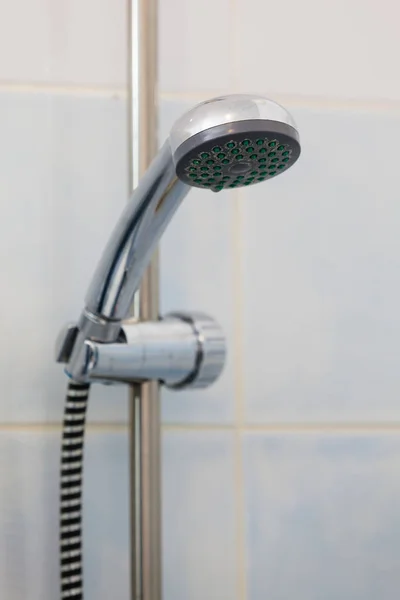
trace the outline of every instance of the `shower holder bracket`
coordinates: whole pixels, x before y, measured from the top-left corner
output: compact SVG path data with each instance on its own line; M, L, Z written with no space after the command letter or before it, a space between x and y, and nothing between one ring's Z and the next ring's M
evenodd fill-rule
M82 327L75 323L70 323L65 326L59 335L56 346L56 358L57 362L66 364L65 373L77 382L87 383L98 382L107 384L116 383L130 383L157 380L171 389L206 388L218 379L224 367L226 356L226 340L223 332L215 320L202 312L172 312L157 321L138 321L131 319L122 322L116 342L108 343L97 341L93 333L88 339L83 335Z

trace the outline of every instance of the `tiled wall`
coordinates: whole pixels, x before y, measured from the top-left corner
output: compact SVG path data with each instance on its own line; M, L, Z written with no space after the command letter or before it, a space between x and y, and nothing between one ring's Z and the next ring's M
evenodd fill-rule
M61 367L53 362L54 339L63 323L78 316L89 278L110 231L128 196L126 53L126 0L0 1L0 194L2 214L0 221L0 271L2 275L0 323L0 377L2 393L0 403L0 598L6 600L52 600L58 597L58 484L60 425L66 381ZM129 579L128 548L128 481L125 389L93 389L87 442L85 476L85 585L87 598L127 600Z
M229 339L229 360L221 381L205 392L163 393L164 600L322 600L393 600L400 584L400 451L399 358L400 250L397 163L400 128L400 85L397 75L399 7L392 0L339 0L278 3L264 0L160 0L160 140L165 137L174 119L198 101L225 92L260 92L285 104L297 120L302 140L302 158L285 176L255 188L215 195L193 190L164 237L161 250L162 309L204 309L219 319ZM0 407L0 597L9 600L49 600L57 597L57 478L59 437L65 379L53 359L54 336L63 322L78 315L90 274L128 193L126 55L127 0L9 1L0 2L0 195L4 215L0 222L0 258L2 275L0 372L3 392ZM85 585L87 598L129 600L126 392L122 389L94 388L90 411L85 474Z
M162 303L164 308L205 308L223 323L229 339L229 364L218 384L204 393L164 393L165 449L165 587L167 599L260 600L372 600L397 598L400 581L400 520L397 500L400 493L400 316L400 209L398 174L400 123L400 81L396 74L400 45L398 33L399 5L389 0L304 1L236 0L160 0L160 86L161 138L166 136L174 118L200 100L228 92L263 93L288 107L299 126L303 153L294 169L267 184L215 195L196 190L189 195L162 242Z

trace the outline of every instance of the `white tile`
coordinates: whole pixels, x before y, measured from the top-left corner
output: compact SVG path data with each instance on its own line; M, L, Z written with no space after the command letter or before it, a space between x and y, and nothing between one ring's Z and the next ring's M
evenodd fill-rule
M398 69L398 57L400 50L400 39L398 33L398 24L400 17L400 5L392 0L383 0L379 3L371 0L332 0L325 2L314 0L279 2L260 0L249 0L236 3L237 16L236 47L239 85L242 90L263 92L267 94L279 93L302 94L348 98L400 99L400 79L394 75Z
M158 96L158 142L160 147L168 137L174 124L182 115L196 106L202 99L194 99L190 101L180 100L167 100L162 98L162 94Z
M130 492L129 473L129 442L127 433L96 433L90 432L88 438L85 453L84 506L83 520L84 526L84 563L85 597L106 600L113 598L120 600L129 600L131 596L130 591L130 511L129 496Z
M163 572L165 600L236 600L237 594L236 537L234 487L234 442L232 434L222 432L169 432L164 434L163 447L164 476L163 483Z
M166 422L207 422L211 423L232 421L234 417L234 367L233 363L235 318L234 289L234 275L235 261L233 243L233 220L234 202L233 195L226 192L216 194L193 189L185 199L169 226L161 242L160 259L160 280L161 314L176 310L198 310L207 313L218 321L223 328L228 340L228 354L226 366L219 380L212 386L204 390L192 391L175 391L163 390L163 417ZM166 136L170 126L177 117L190 107L184 103L163 102L161 109L160 128L162 141Z
M54 345L56 337L64 323L78 318L90 278L113 226L128 197L127 180L126 105L120 100L86 96L80 97L38 94L10 94L0 94L0 128L2 133L0 144L0 196L2 200L2 218L0 222L0 269L2 276L0 328L4 342L0 351L0 378L2 386L0 417L2 421L56 420L60 418L66 381L61 365L54 364ZM124 420L126 412L125 389L99 387L94 392L93 402L97 398L93 417L99 420Z
M368 600L395 598L400 584L400 523L398 505L400 490L400 434L260 434L245 435L244 485L246 502L247 572L248 600L285 600L289 598L300 600L338 600Z
M59 454L60 434L47 432L25 433L14 431L0 433L0 597L15 600L40 600L59 597L59 548L58 544L59 480ZM112 596L121 600L129 600L129 571L128 480L128 446L125 434L108 433L92 434L87 435L85 466L84 495L84 568L85 596L106 600Z
M68 2L49 2L45 0L15 0L11 3L1 0L0 5L1 18L0 23L0 81L15 82L35 82L57 84L112 86L126 85L127 75L127 3L123 0L68 0Z
M234 66L232 57L233 31L233 14L230 0L204 0L200 3L186 0L161 0L159 4L159 88L161 92L178 93L208 92L223 93L233 85Z
M227 338L228 355L224 371L218 381L209 388L201 390L163 391L163 417L166 422L207 422L211 423L232 421L234 417L234 331L233 270L234 264L231 227L232 211L232 199L230 194L222 193L216 198L214 194L196 190L187 197L174 219L161 244L160 264L161 268L161 309L162 315L174 310L199 310L215 318L222 327Z
M400 372L398 368L400 352L400 324L398 307L400 302L400 239L399 235L400 205L398 198L398 153L397 140L400 134L400 118L386 115L296 110L295 114L302 141L302 155L293 169L272 181L244 192L241 248L243 257L244 335L243 343L246 416L250 422L309 421L392 421L400 418Z

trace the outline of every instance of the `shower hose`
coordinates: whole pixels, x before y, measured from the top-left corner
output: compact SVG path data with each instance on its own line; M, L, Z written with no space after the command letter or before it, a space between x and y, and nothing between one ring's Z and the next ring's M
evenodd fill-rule
M82 534L82 483L85 421L90 385L71 382L68 386L64 412L61 452L60 501L60 560L61 582L61 599L83 600Z

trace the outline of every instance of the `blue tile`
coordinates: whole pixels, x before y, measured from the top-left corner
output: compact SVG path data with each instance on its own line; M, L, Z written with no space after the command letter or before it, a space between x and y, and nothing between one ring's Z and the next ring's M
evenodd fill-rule
M0 433L0 597L16 600L59 598L58 536L59 487L59 456L60 434L53 432L22 432L14 431ZM129 532L128 509L128 447L126 433L88 433L86 448L84 492L84 562L85 596L105 600L114 597L123 600L129 599Z
M247 578L249 600L283 600L289 598L300 600L370 600L395 598L400 584L400 514L398 508L400 489L400 435L372 433L348 434L278 434L259 433L244 435L244 480L246 502Z
M218 195L199 190L192 190L174 217L161 242L160 259L160 279L161 313L164 314L172 310L199 310L207 313L218 321L223 328L228 339L228 357L225 369L219 381L207 390L173 392L163 389L163 418L165 422L184 423L223 423L232 422L234 418L234 374L233 359L235 316L234 291L234 274L235 264L233 226L233 195L223 192ZM164 102L161 107L160 138L164 139L174 120L191 106L186 103Z
M2 387L0 418L2 422L54 421L60 418L65 380L61 366L54 363L54 346L57 335L64 323L79 317L90 278L113 226L128 197L127 180L126 103L118 99L87 95L81 96L39 93L35 94L4 93L0 93L0 162L2 166L0 193L4 201L0 230L0 270L3 274L0 327L4 341L0 355L0 379ZM123 421L126 417L126 393L121 387L95 391L96 410L91 417L100 421Z
M237 81L241 90L262 90L266 93L307 98L352 99L384 101L388 99L398 100L400 96L399 80L393 75L397 68L396 57L398 49L397 24L399 15L397 4L387 0L378 5L358 2L306 0L299 2L293 0L283 3L259 0L237 3L236 21L237 25L236 34L240 50L235 57ZM266 73L260 67L263 60L270 55L271 48L278 52L279 59L272 61ZM285 34L278 25L265 30L265 23L276 24L285 22ZM371 38L377 42L371 52Z
M164 600L237 600L237 580L234 472L234 435L226 432L165 432L163 442L163 458L164 464L163 487L163 557Z
M399 356L400 323L398 307L400 303L400 204L398 200L398 156L397 139L400 134L400 118L394 115L308 110L293 110L302 140L302 154L298 162L289 172L266 184L243 192L242 250L243 254L243 343L246 416L248 422L315 422L322 421L353 422L393 421L400 418L400 383Z
M234 11L230 0L203 0L201 5L185 0L171 0L160 2L158 18L159 26L158 36L159 52L158 57L159 87L162 92L181 94L197 92L206 93L213 89L213 94L224 93L234 84L234 64L230 50L234 31ZM209 40L205 40L205 32Z
M18 0L7 9L7 19L2 19L0 26L0 78L2 82L23 85L30 84L31 89L36 85L46 86L59 85L89 88L127 86L128 9L124 0L109 1L85 0L70 0L67 5L48 6L45 0L32 0L25 8L22 1ZM21 24L21 10L24 10L24 20Z

